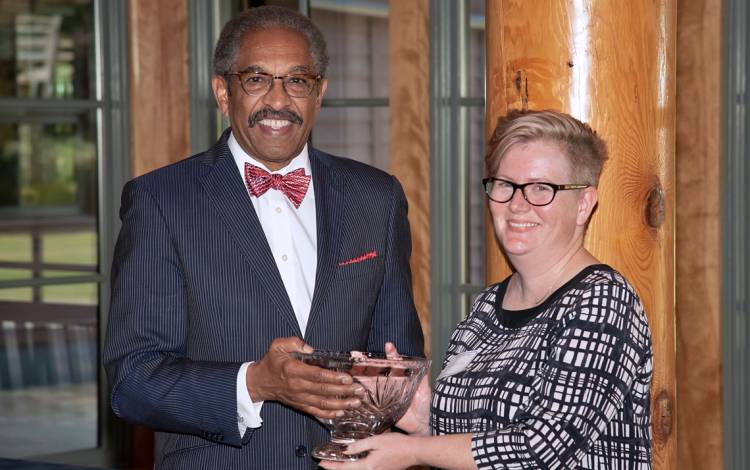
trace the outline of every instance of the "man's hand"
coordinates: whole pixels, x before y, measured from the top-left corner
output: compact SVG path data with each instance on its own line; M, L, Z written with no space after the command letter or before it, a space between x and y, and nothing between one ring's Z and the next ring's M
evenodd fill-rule
M290 353L295 352L311 353L314 349L296 337L274 339L264 358L248 366L246 377L246 385L251 398L254 402L271 400L280 402L320 418L329 419L343 415L345 409L358 407L361 403L357 396L364 392L361 386L353 384L352 378L349 374L331 371L303 363L290 357Z

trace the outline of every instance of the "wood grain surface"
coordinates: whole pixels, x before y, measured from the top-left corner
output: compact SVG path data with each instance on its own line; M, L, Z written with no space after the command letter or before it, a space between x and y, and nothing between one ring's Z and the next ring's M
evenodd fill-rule
M411 262L414 296L425 336L425 353L430 354L430 204L429 103L429 35L428 0L391 0L389 8L389 45L390 169L402 184L409 204L409 219L411 228L413 248Z
M187 3L183 0L129 0L129 29L131 101L131 161L132 175L137 176L189 156L190 152L189 135L188 35L187 28ZM129 467L137 470L153 468L154 438L152 429L141 426L131 426Z
M130 56L132 147L132 169L135 176L185 158L190 155L189 134L189 105L187 3L183 0L131 0L129 4L130 16Z
M588 232L586 245L597 258L619 270L634 284L642 299L649 318L654 344L654 377L652 389L652 408L654 439L654 469L676 469L675 396L675 290L674 252L675 234L675 82L676 11L674 0L573 0L551 2L544 0L487 0L487 122L489 135L497 119L511 109L526 108L563 110L592 125L607 141L610 153L599 187L599 203ZM493 243L488 248L487 282L496 282L510 271ZM495 236L488 233L488 243Z
M722 394L722 360L720 331L721 319L720 290L721 255L720 236L720 142L722 1L718 0L695 0L690 2L679 2L677 16L677 102L676 179L677 183L676 230L677 388L677 428L679 437L676 469L723 469Z

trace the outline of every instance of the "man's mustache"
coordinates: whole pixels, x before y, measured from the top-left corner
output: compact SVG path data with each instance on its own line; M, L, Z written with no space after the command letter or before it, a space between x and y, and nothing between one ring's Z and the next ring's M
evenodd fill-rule
M270 107L266 107L256 112L249 117L248 122L249 127L253 127L260 121L264 119L270 119L287 120L295 124L301 125L303 123L303 119L296 113L288 109L276 110Z

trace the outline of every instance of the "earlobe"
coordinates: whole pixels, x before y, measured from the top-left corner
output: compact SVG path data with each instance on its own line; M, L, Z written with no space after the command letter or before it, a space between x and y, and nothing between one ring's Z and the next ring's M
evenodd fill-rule
M320 108L322 103L323 97L327 89L327 79L322 79L320 83L318 95L316 100L316 104L317 108Z
M228 117L229 109L229 97L228 84L223 77L215 74L212 78L212 87L217 105L224 116Z
M598 200L598 192L596 187L588 187L582 190L578 203L578 208L577 221L578 225L583 225L587 224L595 207L596 207Z

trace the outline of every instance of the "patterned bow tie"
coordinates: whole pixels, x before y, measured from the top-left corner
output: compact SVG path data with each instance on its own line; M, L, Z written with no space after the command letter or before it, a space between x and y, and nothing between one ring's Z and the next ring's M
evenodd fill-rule
M305 196L311 177L305 174L304 169L300 168L290 172L285 175L276 174L272 174L260 168L249 163L245 163L245 177L248 188L252 195L259 197L265 193L268 189L272 188L284 193L296 208L298 208Z

